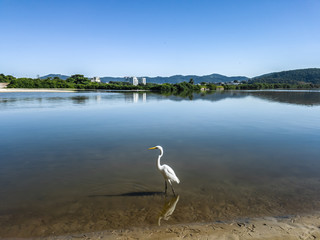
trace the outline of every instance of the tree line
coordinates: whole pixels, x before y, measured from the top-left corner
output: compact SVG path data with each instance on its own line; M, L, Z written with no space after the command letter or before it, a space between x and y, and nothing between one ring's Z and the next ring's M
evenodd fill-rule
M58 77L42 79L22 78L16 78L10 75L0 74L0 82L8 82L8 88L61 88L84 89L126 90L146 90L157 91L159 92L173 94L185 92L191 92L205 90L215 90L219 89L232 90L248 90L271 89L301 89L320 88L320 84L310 83L278 83L256 82L244 82L233 84L216 84L203 82L200 84L194 84L193 78L188 82L183 82L174 84L164 83L165 84L148 83L145 85L140 84L136 86L133 85L128 82L115 82L103 83L91 82L89 78L84 77L84 75L77 74L73 75L65 80L63 80Z
M305 89L320 88L320 84L306 83L302 83L298 84L298 83L293 84L285 83L242 83L244 84L234 85L229 85L227 84L223 85L224 89L227 90L252 90L271 89Z
M22 78L15 78L11 76L5 76L2 74L0 78L3 82L9 82L8 88L62 88L85 89L94 89L117 90L146 90L166 92L176 92L193 91L200 90L202 86L194 85L192 81L188 82L184 82L175 84L162 84L148 83L145 85L140 84L136 86L133 85L128 82L115 82L103 83L91 82L89 78L84 77L84 76L79 74L73 75L67 79L63 80L58 77L42 79Z

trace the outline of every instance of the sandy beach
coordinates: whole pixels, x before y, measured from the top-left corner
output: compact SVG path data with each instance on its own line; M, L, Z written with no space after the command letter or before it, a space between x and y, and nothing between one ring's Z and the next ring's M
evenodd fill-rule
M89 233L75 234L60 236L56 236L40 238L35 238L39 240L59 240L82 239L91 240L100 239L104 240L115 239L258 239L271 240L286 239L290 240L297 239L320 239L320 213L317 213L312 215L285 217L268 217L260 218L242 219L224 222L186 224L182 224L167 226L143 228L132 228L117 230L113 230Z
M0 93L3 92L75 92L75 90L71 89L39 89L21 88L6 88L8 84L9 83L0 83Z
M26 89L10 88L0 88L0 93L18 92L75 92L75 90L71 90L55 89Z

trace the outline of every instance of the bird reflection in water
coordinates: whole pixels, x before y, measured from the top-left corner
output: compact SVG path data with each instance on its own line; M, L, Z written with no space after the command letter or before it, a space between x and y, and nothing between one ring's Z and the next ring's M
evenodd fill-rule
M179 200L179 195L178 195L176 196L175 196L169 200L165 202L165 203L162 210L161 211L158 218L158 224L160 227L161 223L161 219L163 219L167 221L171 216L175 210L177 204Z

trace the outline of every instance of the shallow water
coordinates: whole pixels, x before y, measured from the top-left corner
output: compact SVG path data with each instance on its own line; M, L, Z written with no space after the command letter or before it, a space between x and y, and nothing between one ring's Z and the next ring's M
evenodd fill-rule
M151 93L111 92L47 93L0 93L0 150L0 237L30 237L131 227L162 225L193 222L221 221L233 218L287 215L307 212L320 209L320 91L245 91L239 92L219 92L204 95L196 94L187 97L167 96ZM157 150L147 150L154 145L163 145L164 155L161 161L171 166L182 182L174 185L178 197L174 197L169 189L167 198L161 193L164 189L163 178L156 168Z

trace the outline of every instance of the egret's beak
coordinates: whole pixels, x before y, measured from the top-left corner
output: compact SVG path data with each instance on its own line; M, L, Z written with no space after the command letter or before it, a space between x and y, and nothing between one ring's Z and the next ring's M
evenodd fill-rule
M150 150L157 149L157 147L152 147L150 148L148 149Z

